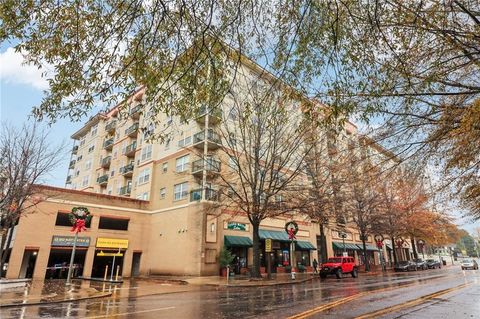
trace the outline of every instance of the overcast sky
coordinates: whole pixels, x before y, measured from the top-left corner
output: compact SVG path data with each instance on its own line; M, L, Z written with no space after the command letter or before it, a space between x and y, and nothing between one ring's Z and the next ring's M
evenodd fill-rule
M0 47L0 91L1 101L0 121L10 123L16 126L20 126L24 123L33 121L30 115L32 107L39 104L43 95L43 91L48 89L48 84L45 78L41 76L42 71L38 70L36 67L23 65L23 57L7 44ZM70 135L80 128L83 124L72 122L66 119L62 119L50 126L40 122L40 126L47 128L50 132L50 137L52 145L59 145L63 142L73 145ZM65 184L70 156L70 152L66 152L63 156L64 160L60 166L56 168L50 176L47 176L45 183L54 186L63 187ZM474 224L464 220L458 219L459 226L473 232L475 227L480 227L480 222ZM96 110L93 110L92 114L99 111L100 107Z

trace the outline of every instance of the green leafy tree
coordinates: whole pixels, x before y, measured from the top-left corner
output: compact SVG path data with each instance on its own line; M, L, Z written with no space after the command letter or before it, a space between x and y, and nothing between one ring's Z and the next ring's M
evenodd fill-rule
M236 74L224 71L232 68L237 70L246 57L301 93L317 99L330 106L331 111L322 121L343 119L355 112L365 121L380 125L377 137L394 152L408 158L415 155L424 161L436 159L443 168L448 183L455 182L460 195L475 218L479 218L478 148L464 150L460 145L471 139L478 140L478 100L480 96L480 20L477 0L427 1L383 0L376 1L336 0L329 1L207 0L131 1L127 3L112 1L55 1L5 0L0 3L0 41L15 41L15 48L24 55L27 61L39 67L47 65L53 72L49 89L41 103L32 110L38 118L48 118L51 122L62 116L79 120L96 105L112 106L122 102L139 90L146 90L145 103L154 106L154 112L164 112L187 119L207 100L223 99Z
M231 251L224 247L223 247L219 254L219 263L221 268L224 268L230 265L233 261L235 257L231 252Z

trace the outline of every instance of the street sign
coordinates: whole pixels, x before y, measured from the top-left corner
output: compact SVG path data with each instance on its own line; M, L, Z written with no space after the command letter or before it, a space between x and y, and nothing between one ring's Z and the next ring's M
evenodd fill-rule
M106 253L102 251L101 250L98 254L97 252L97 256L112 257L119 257L123 256L123 253Z
M272 252L272 239L265 239L265 252Z

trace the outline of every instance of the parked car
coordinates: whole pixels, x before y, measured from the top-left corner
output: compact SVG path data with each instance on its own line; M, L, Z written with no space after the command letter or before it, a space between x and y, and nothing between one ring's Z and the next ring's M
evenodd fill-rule
M415 262L409 261L401 261L397 263L394 268L395 271L415 271L417 270L417 266Z
M358 275L358 268L355 263L355 259L352 257L333 257L328 259L326 263L321 264L320 273L320 278L325 278L329 275L335 275L339 279L345 274L351 274L352 277L356 278Z
M428 268L431 269L441 268L441 262L437 260L431 259L427 259L426 262Z
M478 263L473 259L465 259L461 262L461 266L462 270L469 269L478 270L479 268Z
M417 270L424 270L428 269L428 267L426 261L423 260L419 258L418 259L414 259L413 262L416 264Z

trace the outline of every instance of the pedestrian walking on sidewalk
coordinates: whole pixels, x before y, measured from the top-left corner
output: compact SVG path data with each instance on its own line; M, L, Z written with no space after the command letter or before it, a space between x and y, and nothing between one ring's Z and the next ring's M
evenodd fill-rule
M316 259L314 258L313 262L313 266L314 274L318 273L317 269L318 263Z

